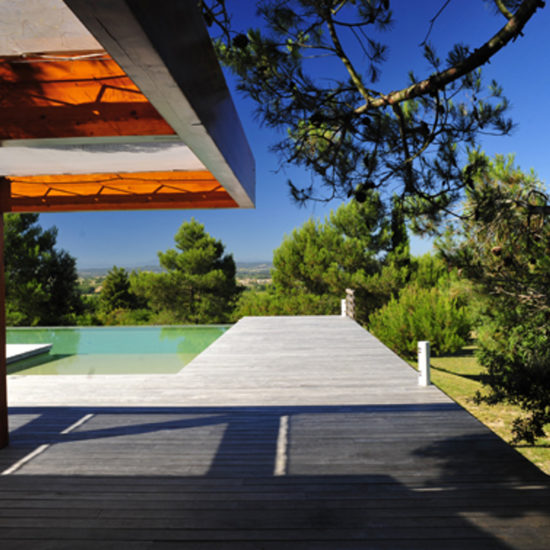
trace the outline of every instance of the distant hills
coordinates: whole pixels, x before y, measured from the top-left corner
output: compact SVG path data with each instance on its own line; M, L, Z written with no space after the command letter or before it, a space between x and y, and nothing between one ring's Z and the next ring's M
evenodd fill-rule
M236 262L238 278L249 277L257 278L270 277L270 271L273 266L271 262L257 262L250 261L246 262ZM79 268L77 269L79 277L86 279L102 277L106 275L113 266L107 267ZM137 271L162 272L162 268L158 265L152 265L134 266L117 266L124 267L128 272Z
M273 268L273 264L270 262L236 262L237 272L237 278L271 278L271 269Z
M108 267L86 268L77 268L78 276L84 278L92 278L103 277L111 270L113 266ZM137 267L135 266L129 267L127 266L117 265L117 267L124 267L128 272L137 271L142 271L161 272L162 268L157 265L146 265Z

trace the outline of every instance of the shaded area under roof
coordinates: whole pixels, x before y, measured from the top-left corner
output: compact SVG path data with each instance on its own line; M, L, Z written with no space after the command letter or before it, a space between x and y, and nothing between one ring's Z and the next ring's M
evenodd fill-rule
M0 207L3 212L34 212L185 208L253 208L256 181L254 161L196 2L173 0L0 0ZM0 268L0 448L8 444L5 336L4 271ZM0 216L0 266L3 252L3 220Z
M198 9L194 2L138 0L0 0L4 16L0 29L0 146L1 205L4 211L51 211L175 208L249 208L254 206L255 171L253 158Z

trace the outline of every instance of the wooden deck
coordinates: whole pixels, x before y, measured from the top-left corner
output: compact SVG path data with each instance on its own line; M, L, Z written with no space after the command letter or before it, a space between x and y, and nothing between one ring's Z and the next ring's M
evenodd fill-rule
M487 550L544 549L550 548L550 484L543 474L434 387L418 388L416 373L352 321L338 317L244 318L180 373L173 376L9 377L11 446L0 453L0 549L16 549L245 549Z

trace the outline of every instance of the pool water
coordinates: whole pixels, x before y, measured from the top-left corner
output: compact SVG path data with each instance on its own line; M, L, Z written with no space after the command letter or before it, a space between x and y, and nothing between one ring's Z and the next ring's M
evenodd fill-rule
M7 344L24 343L31 344L52 343L50 353L21 360L8 365L8 374L26 375L61 374L80 374L85 375L108 374L174 373L179 371L227 330L228 326L124 327L42 328L15 328L7 330Z

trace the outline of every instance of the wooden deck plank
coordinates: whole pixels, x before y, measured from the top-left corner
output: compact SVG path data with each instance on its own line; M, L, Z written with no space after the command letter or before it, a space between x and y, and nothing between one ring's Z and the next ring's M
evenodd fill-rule
M32 547L38 549L240 549L254 548L422 550L459 549L546 550L550 536L550 486L548 478L436 388L419 388L416 372L351 320L333 317L243 319L177 375L114 377L9 377L11 447L0 451L0 472L23 460L19 468L0 477L0 547L6 550ZM41 453L24 463L29 452L42 448Z

